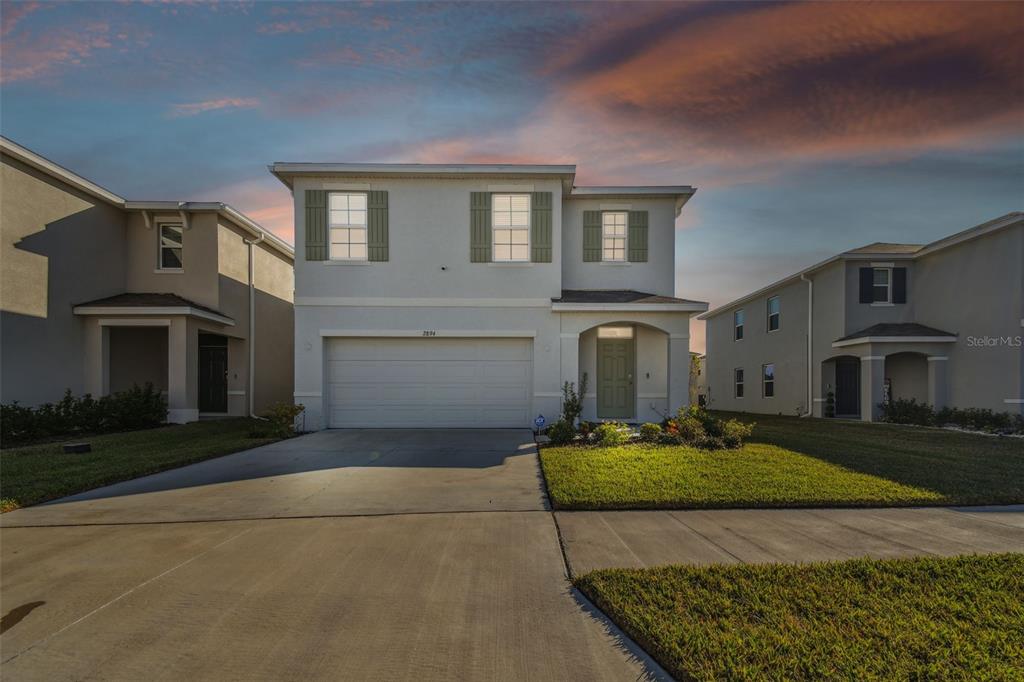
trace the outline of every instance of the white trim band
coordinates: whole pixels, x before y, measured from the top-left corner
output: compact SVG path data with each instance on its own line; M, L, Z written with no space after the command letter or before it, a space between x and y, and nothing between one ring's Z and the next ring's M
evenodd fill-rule
M1002 401L1006 404L1024 404L1024 399L1020 398L1007 398Z
M172 321L168 319L148 319L129 318L125 319L99 319L99 326L111 326L128 327L132 326L147 327L169 327Z
M833 342L831 347L836 348L870 343L955 343L958 337L952 336L908 336L904 337L894 336L879 336L877 337L863 337Z
M244 396L246 395L246 391L244 390L228 390L227 393L228 396Z
M126 306L77 306L73 308L73 313L77 315L125 315L134 316L141 315L145 316L154 315L181 315L207 319L228 326L234 326L235 322L231 318L190 306L172 307Z
M295 297L294 306L328 306L351 307L425 307L448 308L470 307L483 308L507 307L530 308L548 308L551 304L550 299L515 299L493 298L402 298L380 297Z
M931 356L927 357L927 362L944 361L948 361L949 358L945 356Z
M322 392L318 391L299 391L293 393L293 397L322 397Z
M355 338L378 337L406 338L535 338L538 333L534 330L385 330L357 330L335 329L322 329L318 331L321 337L348 337Z
M662 304L648 303L566 303L552 302L551 309L555 312L681 312L705 312L709 306L705 303L668 303Z
M861 362L868 361L880 360L884 360L886 356L863 356L861 357L860 358Z

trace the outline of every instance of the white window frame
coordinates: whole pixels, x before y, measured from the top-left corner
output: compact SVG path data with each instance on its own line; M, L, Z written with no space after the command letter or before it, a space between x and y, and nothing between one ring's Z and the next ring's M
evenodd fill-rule
M520 192L498 192L491 195L491 248L492 252L491 261L497 263L531 263L532 211L531 194ZM510 225L498 225L495 217L499 212L496 206L498 198L510 198L523 197L526 201L526 225L511 225L511 215L516 212L510 208L508 212L510 216ZM512 258L512 246L522 246L511 241L507 244L498 242L497 235L499 231L526 231L525 258ZM497 246L509 246L509 258L499 258L497 254Z
M180 272L184 270L184 239L185 227L183 222L179 219L166 219L157 219L155 223L157 242L157 270L165 272ZM180 259L181 265L177 267L165 267L163 264L163 253L165 248L170 249L175 247L165 247L163 244L163 228L171 226L177 227L180 232L181 238L181 257Z
M743 399L745 392L745 373L743 368L734 368L734 398L739 399Z
M628 259L628 211L601 211L602 226L601 237L601 250L602 262L617 263L625 263ZM607 231L609 227L616 228L621 226L615 225L606 225L606 217L622 216L622 234L608 233ZM614 257L614 252L620 248L614 244L609 248L606 244L606 240L622 241L622 254L621 258ZM606 257L606 250L610 248L613 253L613 258Z
M774 389L775 383L775 367L774 363L766 363L762 365L762 398L766 399L775 397L775 393ZM767 379L767 368L772 367L772 374L771 379ZM767 388L770 383L771 387L771 395L767 395Z
M893 282L893 267L872 267L872 304L881 305L885 305L892 304ZM884 286L886 287L886 298L883 300L875 300L875 288L883 286L875 283L875 272L883 271L887 273L887 282Z
M734 325L734 341L742 341L744 337L745 317L745 312L743 308L738 310L734 311L733 319ZM740 321L736 322L738 318Z
M768 333L772 333L781 330L781 301L779 295L768 297L766 303L766 329ZM778 305L778 311L774 313L771 310L771 305L772 301L776 301ZM773 314L777 319L776 328L772 330L771 321Z
M368 194L364 192L342 191L333 191L328 193L327 201L328 225L327 245L328 249L328 260L333 261L368 261ZM345 209L332 209L332 199L339 196L350 197L362 197L364 209L352 208L347 198ZM363 253L360 257L351 255L353 245L357 246L361 243L352 241L352 230L363 232ZM348 256L334 256L333 244L343 244L347 246ZM345 210L349 222L334 222L334 210ZM359 224L351 221L353 211L363 212L363 223ZM348 241L335 241L335 231L339 233L343 230L347 231Z

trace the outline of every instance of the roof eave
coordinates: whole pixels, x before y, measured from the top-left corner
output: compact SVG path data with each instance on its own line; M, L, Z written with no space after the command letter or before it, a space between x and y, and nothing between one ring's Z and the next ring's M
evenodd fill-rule
M578 303L552 302L552 312L691 312L702 312L708 310L708 304L701 302L675 303Z
M571 191L576 171L575 164L401 164L276 162L268 166L268 170L290 189L294 189L293 178L298 177L451 177L467 176L490 177L555 177L560 179L565 193Z
M0 136L0 151L35 169L60 180L93 197L118 207L122 207L125 200L107 189L53 162L5 137Z

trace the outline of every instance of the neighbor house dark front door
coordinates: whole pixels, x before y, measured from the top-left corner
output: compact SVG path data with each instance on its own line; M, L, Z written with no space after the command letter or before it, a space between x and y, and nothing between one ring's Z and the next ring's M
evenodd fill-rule
M227 358L227 341L226 337L209 334L199 334L199 411L210 413L227 413L227 377L228 373Z
M836 416L854 417L860 415L860 361L856 358L841 358L836 361Z

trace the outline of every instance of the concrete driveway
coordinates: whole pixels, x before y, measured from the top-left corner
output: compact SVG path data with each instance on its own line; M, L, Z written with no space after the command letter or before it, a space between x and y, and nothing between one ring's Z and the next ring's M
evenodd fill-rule
M529 431L335 431L318 433L7 514L0 518L2 554L0 673L4 680L115 679L559 679L626 680L664 677L662 670L569 588L554 520L547 507Z

